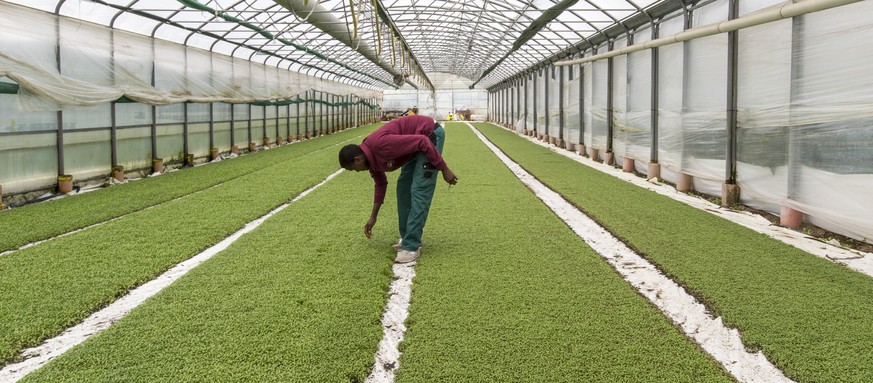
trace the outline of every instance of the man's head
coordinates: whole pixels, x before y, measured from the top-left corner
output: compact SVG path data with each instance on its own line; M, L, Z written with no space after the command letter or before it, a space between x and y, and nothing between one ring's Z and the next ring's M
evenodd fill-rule
M369 168L366 156L361 148L355 144L349 144L342 148L339 153L339 161L341 167L347 170L361 171L368 170Z

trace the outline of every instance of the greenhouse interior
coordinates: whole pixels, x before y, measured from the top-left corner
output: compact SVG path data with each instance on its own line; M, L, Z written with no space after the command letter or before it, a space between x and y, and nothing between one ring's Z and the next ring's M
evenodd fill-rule
M873 1L846 0L0 0L0 382L209 381L316 382L873 382L873 154Z

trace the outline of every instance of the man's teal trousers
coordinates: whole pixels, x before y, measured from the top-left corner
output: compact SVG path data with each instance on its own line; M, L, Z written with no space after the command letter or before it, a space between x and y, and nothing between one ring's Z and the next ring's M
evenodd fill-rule
M399 227L402 249L416 251L421 247L422 235L437 182L440 175L438 169L432 167L427 158L420 152L414 155L412 159L403 166L397 184L397 198ZM442 154L445 137L445 132L443 126L437 126L430 138L438 152Z

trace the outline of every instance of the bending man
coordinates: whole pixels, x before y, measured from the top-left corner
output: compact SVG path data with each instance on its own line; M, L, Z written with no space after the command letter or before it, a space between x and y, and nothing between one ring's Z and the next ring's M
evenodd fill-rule
M364 227L364 234L370 239L381 206L384 201L388 182L385 172L402 168L397 184L398 221L401 241L393 247L398 251L395 262L400 263L412 262L419 256L422 236L436 184L436 172L441 171L446 182L453 185L457 183L457 178L446 164L441 155L445 136L444 128L431 118L418 115L412 115L393 120L367 136L360 145L350 144L340 149L339 158L340 166L347 170L363 171L368 169L375 183L374 203L370 218Z

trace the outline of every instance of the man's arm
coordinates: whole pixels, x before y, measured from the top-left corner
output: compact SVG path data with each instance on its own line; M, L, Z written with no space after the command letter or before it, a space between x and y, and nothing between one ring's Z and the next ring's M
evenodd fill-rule
M387 188L387 178L384 172L370 170L371 177L374 179L374 202L370 217L364 228L364 233L367 238L371 238L372 234L372 229L376 224L378 215L382 204L383 204Z

